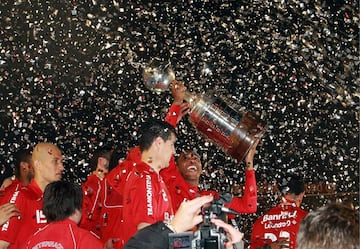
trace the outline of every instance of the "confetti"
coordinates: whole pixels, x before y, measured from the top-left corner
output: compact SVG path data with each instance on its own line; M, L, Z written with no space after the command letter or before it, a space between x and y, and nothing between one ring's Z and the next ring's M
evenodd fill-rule
M202 94L214 90L229 98L241 108L258 115L269 124L255 158L257 182L268 191L287 172L301 173L307 182L325 182L336 185L334 196L322 195L303 199L308 209L324 204L332 198L349 199L358 209L359 167L359 118L358 43L359 11L357 2L350 0L332 1L308 0L270 1L259 0L239 1L172 1L166 2L124 1L61 1L56 2L44 1L4 1L0 3L1 24L0 33L0 142L1 173L3 177L9 174L14 163L13 155L18 148L32 146L44 140L56 143L64 152L65 178L81 183L90 171L88 163L92 150L102 144L110 144L119 148L124 158L127 148L135 146L138 127L148 117L164 118L171 101L170 93L156 94L144 88L141 69L156 59L171 64L177 79L184 82L189 91ZM200 136L185 117L178 126L177 150L188 147L197 149L203 161L202 187L229 191L229 184L243 184L245 165L229 157L208 140ZM273 205L278 197L274 190L259 194L259 213ZM251 225L250 215L239 221L245 229Z

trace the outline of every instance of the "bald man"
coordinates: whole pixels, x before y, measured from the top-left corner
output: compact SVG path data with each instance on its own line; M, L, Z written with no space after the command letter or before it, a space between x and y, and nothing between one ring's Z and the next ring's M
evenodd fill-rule
M20 216L11 218L10 220L1 226L0 233L0 249L7 248L23 248L22 243L27 240L27 238L40 228L46 225L47 221L42 211L43 201L43 193L45 188L49 183L60 180L64 169L63 164L63 158L61 150L56 145L44 142L36 145L32 153L32 159L34 170L34 177L28 186L24 187L20 191L15 191L9 202L15 204L20 211Z

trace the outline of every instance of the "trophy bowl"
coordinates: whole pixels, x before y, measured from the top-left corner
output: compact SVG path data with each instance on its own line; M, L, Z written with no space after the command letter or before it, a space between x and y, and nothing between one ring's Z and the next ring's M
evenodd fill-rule
M149 66L144 68L143 77L146 88L157 93L160 93L165 91L168 90L172 81L175 80L175 75L172 69L168 67L162 69L161 67L153 67Z

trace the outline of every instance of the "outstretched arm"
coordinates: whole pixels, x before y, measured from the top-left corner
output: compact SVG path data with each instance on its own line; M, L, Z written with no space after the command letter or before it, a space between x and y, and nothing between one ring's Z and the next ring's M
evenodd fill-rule
M259 139L257 139L250 150L249 151L245 158L246 168L246 170L254 170L253 161L254 161L254 157L256 153L256 149L259 142Z
M186 86L185 88L184 83L174 80L171 84L171 89L172 95L174 99L173 103L170 107L165 119L165 121L172 125L176 128L177 123L189 112L189 107L188 103L184 102L185 95L186 91Z
M257 189L255 173L253 160L256 153L256 149L259 142L259 138L254 144L248 153L245 158L245 162L246 166L245 175L246 176L245 183L244 193L242 198L234 197L231 203L227 207L234 210L239 213L255 213L257 210Z

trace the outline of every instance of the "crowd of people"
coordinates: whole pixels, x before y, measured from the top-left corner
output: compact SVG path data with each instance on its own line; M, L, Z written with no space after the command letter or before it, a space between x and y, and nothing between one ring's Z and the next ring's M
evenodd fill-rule
M94 152L90 162L91 173L81 187L76 184L60 180L64 169L62 151L54 144L46 142L39 143L30 151L19 152L15 175L17 180L3 186L5 190L0 202L0 221L2 225L0 232L0 248L169 248L168 233L195 232L203 219L204 206L222 197L219 192L203 190L199 187L202 164L200 157L194 148L182 151L176 158L176 125L189 110L189 106L184 101L186 87L180 82L174 81L171 88L174 100L164 121L153 119L145 121L139 131L138 147L130 149L126 159L118 162L115 168L110 170L112 148L100 148ZM328 248L357 248L359 244L359 216L354 210L334 204L309 213L301 209L300 205L305 192L304 183L300 176L292 175L281 182L281 199L279 204L254 222L250 245L250 249L281 248L325 248L324 245L331 244ZM257 140L245 157L245 183L242 197L234 197L224 205L225 210L232 211L222 219L212 217L211 221L214 227L221 227L227 234L226 248L243 248L243 234L225 221L233 218L234 214L253 213L257 212L257 191L254 164L254 159L259 140Z

